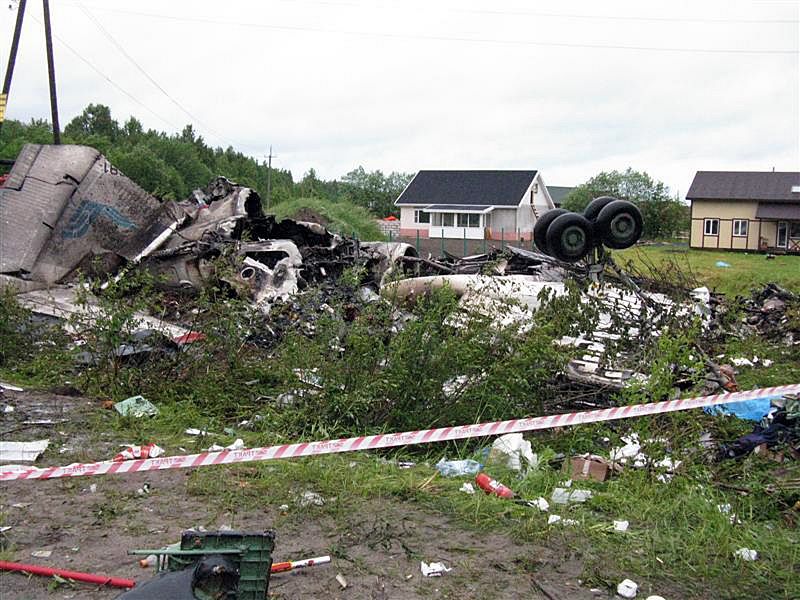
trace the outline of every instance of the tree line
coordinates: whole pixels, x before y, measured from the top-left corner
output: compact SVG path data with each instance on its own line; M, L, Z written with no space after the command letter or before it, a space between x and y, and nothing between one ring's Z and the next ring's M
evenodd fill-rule
M216 175L222 175L256 190L266 200L267 193L268 168L265 161L259 161L231 148L212 147L187 124L179 134L169 134L151 129L145 131L140 120L133 116L121 124L113 118L109 107L101 104L90 104L64 127L61 143L86 145L96 148L124 173L153 195L165 199L182 199L188 197L192 190L203 187ZM312 197L334 202L347 201L366 208L379 218L398 213L394 201L411 179L412 174L395 172L386 175L379 170L369 172L360 166L338 179L330 180L320 179L312 168L297 182L289 170L272 167L270 177L270 197L273 204L301 197ZM0 158L14 160L25 143L52 144L52 130L48 120L34 119L27 123L14 120L5 120L0 137Z
M689 207L682 203L678 197L671 196L669 188L662 182L655 180L645 172L635 171L629 168L623 172L617 171L602 172L572 190L564 199L562 207L568 210L582 211L592 199L602 196L610 196L631 201L638 206L642 213L644 224L643 237L647 239L672 238L688 231L690 219Z
M264 199L267 195L268 168L265 161L259 161L231 148L211 147L189 124L178 134L169 134L151 129L145 131L140 121L132 116L121 125L113 118L109 107L101 104L90 104L64 127L62 142L95 147L128 176L153 195L165 199L182 199L188 197L192 190L203 187L216 175L222 175L257 190ZM400 214L393 203L412 178L413 173L369 171L359 166L338 179L328 180L320 179L313 168L296 181L289 169L271 168L271 203L278 204L295 198L314 198L334 202L347 201L367 209L377 217ZM595 197L609 195L629 200L637 204L643 213L645 237L650 239L672 237L688 230L688 208L676 197L671 197L668 187L645 173L628 170L603 172L574 188L564 201L564 208L580 211ZM45 120L34 119L27 123L14 120L6 121L0 134L0 158L14 159L25 143L52 143L51 125Z

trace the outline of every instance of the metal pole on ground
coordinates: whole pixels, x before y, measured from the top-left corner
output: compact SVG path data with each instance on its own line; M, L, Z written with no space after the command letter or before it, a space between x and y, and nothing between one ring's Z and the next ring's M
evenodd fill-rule
M416 239L415 248L417 252L418 255L420 251L420 236L419 229L417 229L416 232Z
M463 231L463 255L461 256L466 256L467 254L467 247L466 232L466 228L464 228Z

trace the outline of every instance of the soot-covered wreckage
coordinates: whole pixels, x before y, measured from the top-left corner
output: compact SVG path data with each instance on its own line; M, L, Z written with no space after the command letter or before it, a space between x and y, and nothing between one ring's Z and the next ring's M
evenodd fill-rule
M361 241L335 235L319 224L286 219L279 221L264 212L257 192L220 176L182 201L160 201L143 190L93 148L69 145L53 146L28 144L22 149L0 192L0 287L16 289L20 303L32 310L62 319L80 311L94 318L102 318L102 312L92 300L75 303L77 274L81 273L108 281L122 277L134 267L148 269L163 288L182 293L197 293L210 284L226 284L232 293L248 300L268 318L275 303L289 300L312 285L335 282L347 267L360 266L362 297L375 301L380 295L401 306L433 288L448 286L458 295L465 310L494 316L501 327L512 324L524 331L543 298L542 291L557 295L566 293L565 279L574 278L599 281L600 267L612 265L602 247L624 247L635 242L641 233L641 217L631 204L604 197L593 202L582 216L557 209L542 216L533 237L544 254L511 247L472 257L420 257L411 244ZM585 296L601 303L600 322L594 331L561 341L578 349L566 373L573 382L620 388L637 373L620 366L621 355L607 351L608 342L627 336L649 335L659 327L658 315L673 305L665 296L644 293L617 269L622 286L596 285ZM180 343L193 339L191 330L141 314L142 328L155 330ZM684 310L707 312L708 291L698 290L696 304L688 303ZM612 317L621 315L629 325L622 331L611 329ZM578 261L591 252L595 260Z

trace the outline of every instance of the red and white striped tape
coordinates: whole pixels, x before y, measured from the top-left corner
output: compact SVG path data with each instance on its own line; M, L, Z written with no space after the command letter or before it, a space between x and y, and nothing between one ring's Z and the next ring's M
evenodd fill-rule
M800 393L800 383L747 391L659 402L496 422L406 432L280 445L251 449L201 453L189 455L132 460L120 462L110 461L56 467L0 469L0 481L36 479L48 479L66 477L130 473L157 470L186 468L290 458L412 445L536 430L673 412L748 400L777 398L786 394Z

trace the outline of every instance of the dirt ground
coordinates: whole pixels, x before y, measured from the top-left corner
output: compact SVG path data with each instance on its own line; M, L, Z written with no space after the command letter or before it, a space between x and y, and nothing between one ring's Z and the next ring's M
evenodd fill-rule
M597 598L578 582L583 564L559 549L519 544L502 535L481 534L464 529L440 514L427 512L413 503L394 500L349 500L336 519L317 507L293 507L282 513L279 507L269 505L225 511L204 498L187 494L190 471L179 470L99 477L88 477L43 481L11 481L0 486L0 510L6 527L6 559L146 581L153 571L139 568L136 557L125 554L130 549L157 547L178 541L183 530L201 525L211 530L225 526L244 531L277 530L274 561L332 554L332 564L271 577L270 596L279 599L310 598L371 599L455 598ZM55 450L43 462L59 465L60 448L76 449L83 441L71 433L60 437L58 424L23 427L27 421L45 418L78 418L93 406L90 400L46 393L6 392L0 403L15 405L15 412L2 415L3 439L38 439L46 432ZM51 579L4 572L0 577L0 598L7 600L38 598L116 598L121 590L78 584L53 585ZM420 559L444 562L453 570L439 578L425 578L420 573ZM146 481L151 487L150 495L136 494ZM32 557L37 550L51 550L49 558ZM343 590L335 578L339 573L348 581Z

